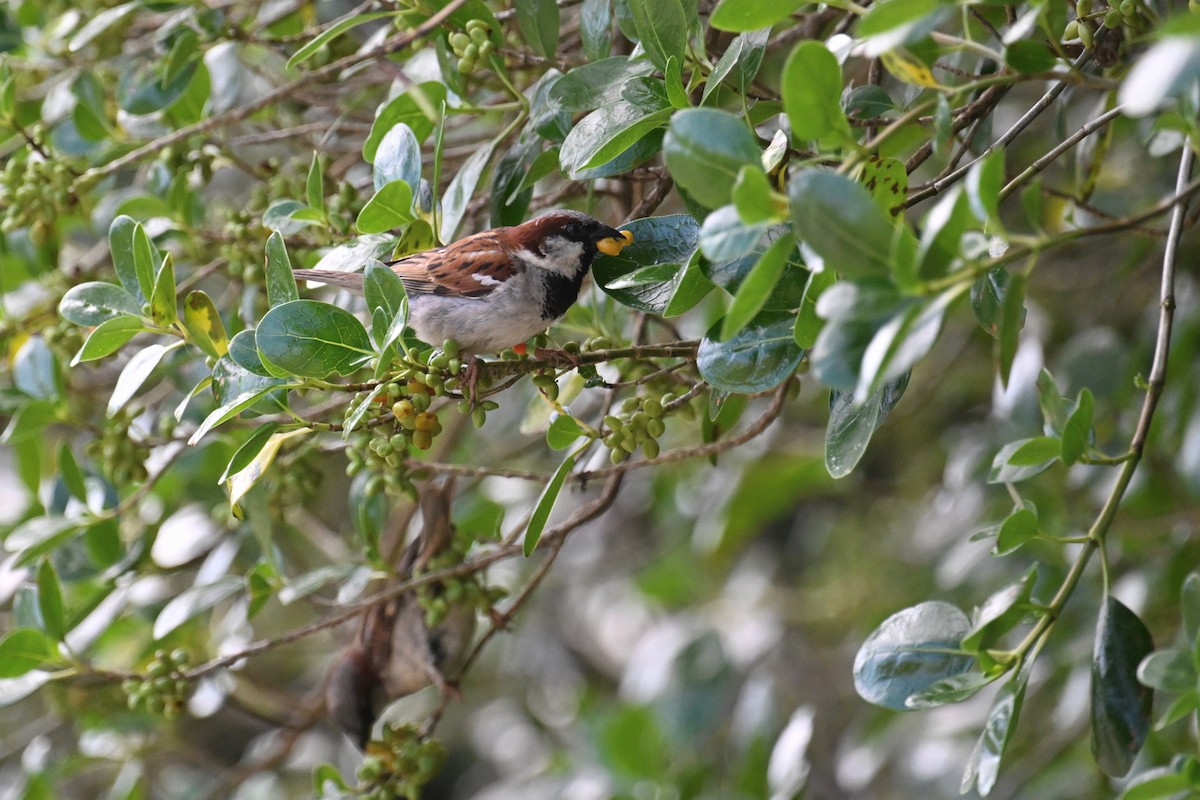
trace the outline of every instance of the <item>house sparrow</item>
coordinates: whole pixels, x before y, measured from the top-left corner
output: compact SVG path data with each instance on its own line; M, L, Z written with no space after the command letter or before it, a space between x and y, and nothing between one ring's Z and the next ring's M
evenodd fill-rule
M475 624L475 609L470 605L451 609L443 621L433 628L427 627L425 613L414 592L405 592L369 609L364 615L354 642L330 665L325 682L326 709L338 726L365 752L376 719L389 703L433 684L445 693L455 693L442 672L457 665L471 642ZM454 531L450 521L450 486L428 490L422 495L423 530L401 557L394 581L404 581L420 570L448 544Z
M501 227L471 235L449 245L409 256L388 264L403 280L409 299L409 325L423 341L436 345L453 338L465 354L497 352L517 345L538 334L563 315L578 297L582 281L598 252L616 256L632 239L632 233L616 230L580 212L555 209L515 227ZM362 293L363 278L360 273L296 269L295 278L335 285Z

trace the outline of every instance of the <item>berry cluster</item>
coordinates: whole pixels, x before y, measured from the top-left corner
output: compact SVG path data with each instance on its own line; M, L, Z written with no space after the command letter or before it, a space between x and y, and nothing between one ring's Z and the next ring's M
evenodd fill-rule
M613 464L619 464L640 447L647 458L656 458L660 452L658 440L665 432L664 405L674 399L670 394L661 398L649 397L630 397L623 402L620 416L609 414L603 420L608 432L601 441L610 449L610 459Z
M49 239L52 229L52 222L77 201L71 187L75 177L67 165L59 161L47 160L31 152L25 159L10 158L5 165L0 182L0 209L3 213L0 223L0 232L6 233L22 228L28 228L31 241L37 245L45 244Z
M451 611L479 610L488 611L508 593L501 587L483 585L476 572L465 576L451 576L436 584L419 587L416 591L419 603L425 611L426 626L432 628L442 623ZM474 542L474 536L463 531L456 530L451 542L433 557L417 575L440 571L462 563Z
M464 75L469 75L475 71L481 59L487 59L495 47L489 38L490 26L484 21L480 19L472 19L465 25L466 33L458 32L450 34L448 41L452 51L459 59L457 63L458 70Z
M103 429L101 437L90 442L87 447L89 455L101 465L106 476L116 485L124 485L143 482L147 477L145 462L149 454L149 448L143 441L130 435L134 412L127 408L117 413Z
M144 709L151 713L163 715L169 719L177 717L184 708L190 688L190 683L185 674L190 658L185 650L178 648L169 652L161 649L155 651L154 655L146 670L146 677L125 679L121 686L127 698L127 705L131 710Z
M1064 28L1063 41L1080 40L1084 46L1091 48L1094 44L1094 38L1100 26L1111 31L1126 27L1134 33L1143 27L1144 20L1139 12L1137 0L1123 0L1110 2L1108 6L1096 9L1094 0L1076 0L1076 19L1069 21Z
M445 759L444 749L436 739L423 739L417 727L411 723L402 725L385 725L382 734L382 748L371 747L358 771L360 783L359 794L368 800L391 800L396 797L417 800L421 789L440 769Z

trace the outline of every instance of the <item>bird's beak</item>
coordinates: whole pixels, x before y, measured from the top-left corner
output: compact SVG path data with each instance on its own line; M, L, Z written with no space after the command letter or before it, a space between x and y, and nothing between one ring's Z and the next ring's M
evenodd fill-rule
M634 238L632 233L627 230L619 231L619 236L612 236L602 239L597 242L597 248L601 253L611 256L615 256L619 255L622 249L633 242Z

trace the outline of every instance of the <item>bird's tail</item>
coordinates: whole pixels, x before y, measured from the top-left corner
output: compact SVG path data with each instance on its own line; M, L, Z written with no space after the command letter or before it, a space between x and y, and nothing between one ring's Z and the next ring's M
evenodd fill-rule
M309 281L336 286L347 289L357 294L363 294L363 274L359 272L346 272L327 270L295 269L294 274L296 281Z

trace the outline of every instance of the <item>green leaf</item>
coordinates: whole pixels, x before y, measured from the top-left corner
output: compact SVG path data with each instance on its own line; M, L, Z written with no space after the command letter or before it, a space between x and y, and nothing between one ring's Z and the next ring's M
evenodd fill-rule
M123 408L141 387L166 354L180 346L183 342L177 342L171 345L151 344L134 354L126 364L118 377L107 405L106 413L110 418Z
M373 177L374 187L377 192L391 182L399 180L408 184L410 188L419 185L421 177L421 164L420 145L413 131L406 123L398 122L386 133L378 146L373 164Z
M1026 573L1020 581L1010 584L989 596L973 615L971 630L965 635L961 643L964 650L971 653L977 653L991 648L1028 615L1030 599L1037 575L1036 563Z
M825 465L830 476L836 479L846 476L857 466L873 435L902 397L907 387L910 376L906 374L878 388L863 403L856 403L853 392L831 391L830 402L830 414L826 430L825 453Z
M360 14L342 19L335 24L324 30L294 53L286 63L286 67L290 69L304 62L313 56L331 41L353 28L380 18L395 16L398 12L392 11L384 11Z
M869 192L883 211L891 218L895 218L902 214L906 206L908 186L908 176L903 162L895 158L876 156L870 156L864 162L859 175L860 182Z
M995 346L997 369L1002 385L1006 387L1019 342L1019 334L1024 324L1025 316L1024 304L1027 279L1025 273L1012 273L1006 288L998 322L999 332Z
M612 15L610 0L584 0L580 12L580 31L584 53L590 63L594 63L606 57L611 49L611 39Z
M402 312L406 305L407 297L404 285L401 279L390 267L375 259L370 259L364 271L364 295L369 309L383 309L386 321L390 325Z
M296 300L273 308L266 314L256 330L255 339L260 356L263 360L290 374L310 378L324 378L333 373L347 375L360 368L374 353L365 329L355 316L341 308L313 300Z
M842 82L841 68L836 58L821 41L801 41L792 51L783 69L781 94L795 140L818 140L833 132L839 134L848 140L851 134L841 104Z
M1184 582L1181 593L1181 610L1183 634L1190 647L1195 650L1200 642L1200 573L1192 572L1187 577Z
M715 325L700 343L697 354L697 366L702 378L715 388L726 392L754 393L771 389L785 381L795 370L804 356L804 351L795 343L792 331L793 323L791 315L779 312L762 312L733 337L723 341L714 338L718 332Z
M1098 619L1092 661L1091 713L1092 729L1092 751L1098 765L1104 773L1113 777L1122 777L1128 772L1149 731L1153 692L1137 681L1138 664L1154 649L1151 635L1137 615L1109 594L1105 599Z
M575 67L554 82L549 91L550 97L562 110L570 112L589 111L620 101L622 95L622 86L632 78L650 75L654 69L653 65L643 59L632 60L624 56L603 59Z
M526 557L530 556L534 551L540 539L556 500L563 486L567 476L574 467L578 451L570 453L559 466L549 480L537 502L531 515L523 540L523 552Z
M403 180L393 180L378 190L361 210L357 218L356 225L358 232L365 234L373 234L387 232L413 221L415 217L412 210L413 191L409 184Z
M1024 73L1036 73L1047 72L1053 69L1057 62L1057 58L1047 45L1042 42L1029 39L1022 39L1006 45L1004 52L1005 62L1016 71Z
M959 254L959 245L970 222L969 203L958 186L935 205L923 220L921 238L916 257L916 281L931 281L947 275ZM977 316L982 321L977 300L982 301L984 297L982 293L988 286L990 271L979 278L971 289L971 300ZM1008 272L999 270L1006 278ZM994 323L994 313L989 325Z
M1197 686L1197 673L1195 664L1191 653L1181 649L1166 649L1152 652L1141 661L1137 670L1138 680L1144 685L1158 691L1181 693L1195 690Z
M1168 767L1161 767L1138 774L1130 782L1117 800L1173 800L1194 796L1194 783L1191 776Z
M674 57L682 61L686 51L689 20L681 0L640 0L630 3L629 7L640 43L655 66L665 71L669 57Z
M1038 535L1039 527L1036 511L1032 506L1027 505L1013 511L1002 523L997 534L995 547L993 552L998 555L1007 555Z
M985 331L995 338L999 336L1001 313L1010 277L1008 270L1002 267L997 267L987 271L976 280L971 288L970 299L976 318Z
M299 292L282 234L277 229L268 238L265 250L265 264L267 293L269 305L274 308L299 299Z
M71 366L105 357L115 352L139 333L147 330L137 317L117 317L103 323L91 332L79 351L72 360Z
M324 213L325 205L324 176L324 169L323 160L318 152L314 152L313 157L306 180L306 198L309 206Z
M162 327L168 327L178 321L175 275L171 253L166 253L156 275L151 301L151 317L156 324Z
M12 380L17 390L29 397L51 401L59 399L61 392L61 383L57 359L42 335L30 336L18 349L12 363Z
M821 294L816 306L816 314L827 321L819 334L810 359L814 373L825 385L841 390L855 390L859 385L864 353L882 328L889 320L901 317L920 302L916 299L900 295L893 285L880 282L855 283L844 281L835 283Z
M907 302L877 330L863 353L856 390L856 399L861 401L880 386L910 371L914 365L930 351L937 340L946 309L966 287L960 285L931 298Z
M662 126L670 119L673 109L668 105L658 108L647 108L636 106L623 99L595 110L579 121L567 135L561 146L559 155L562 171L574 181L587 169L603 164L619 156L652 131Z
M0 444L11 445L39 436L46 426L58 418L58 403L35 399L30 399L18 406L12 416L0 437Z
M153 637L157 640L166 636L188 620L209 609L243 589L243 580L234 576L225 576L211 583L193 586L174 596L161 610L155 620L152 630Z
M965 794L974 784L982 797L988 795L995 784L1004 753L1016 727L1022 707L1028 678L1028 670L1022 669L1001 688L990 707L984 729L969 762L960 791Z
M877 278L889 275L892 268L892 245L896 228L863 187L843 176L825 170L809 169L792 178L789 189L793 227L802 239L824 259L827 267L850 279Z
M575 443L578 438L584 434L583 429L575 419L569 415L555 413L546 433L547 443L553 450L563 450Z
M701 265L700 251L694 251L682 269L678 270L673 278L670 293L670 298L662 312L663 317L669 318L681 315L695 306L716 287L705 274Z
M447 89L441 82L429 81L410 86L407 92L392 99L378 109L370 132L363 146L363 160L373 164L380 143L388 132L398 123L403 123L409 127L417 141L423 141L434 129L440 114L440 110L447 97Z
M74 498L87 502L87 490L84 476L74 456L69 443L63 441L59 447L57 460L58 470L64 484Z
M265 379L270 381L269 385L254 384L236 393L229 391L225 392L223 402L208 415L188 441L188 445L195 445L211 430L248 409L261 399L270 393L282 388L279 381L271 379Z
M598 255L591 270L597 283L605 293L628 307L661 314L672 297L680 265L689 263L697 247L699 226L691 216L683 214L644 218L632 221L621 226L633 234L634 241L622 249L618 256ZM611 284L639 270L660 265L673 265L675 270L665 270L659 275L664 279L659 283L640 284L627 288L609 288Z
M1043 436L1024 440L1017 449L1009 454L1006 463L1012 466L1019 467L1035 466L1040 465L1049 460L1053 460L1059 456L1061 446L1060 441L1057 437Z
M161 260L155 247L140 223L135 223L132 232L132 259L138 285L143 296L148 299L152 297L156 273L156 267L161 264Z
M788 234L776 240L759 258L739 288L723 321L720 338L726 340L738 333L760 312L782 274L795 244L794 238Z
M115 217L109 228L109 245L114 268L122 285L135 300L133 313L141 315L141 305L145 302L145 294L141 284L134 254L134 236L138 223L128 216L120 215Z
M17 678L41 666L53 658L53 652L50 644L42 632L29 628L19 628L9 632L0 641L0 679Z
M682 70L679 59L672 55L668 60L664 75L666 83L667 95L670 103L674 108L683 109L691 106L687 91L682 78Z
M168 83L161 82L161 71L158 63L149 59L130 60L118 80L116 91L117 103L122 110L133 115L146 115L167 110L181 98L200 65L200 61L193 61L180 71Z
M516 0L515 5L517 22L523 38L539 56L551 59L556 53L560 27L560 14L556 0Z
M43 558L39 564L36 577L37 587L38 606L46 634L55 641L62 641L66 632L65 627L62 595L57 575L49 560Z
M17 562L21 565L30 563L40 556L56 548L76 534L82 526L78 520L59 516L39 516L19 525L4 538L4 547L7 551L20 554Z
M887 619L867 638L856 655L853 672L856 692L864 699L871 703L896 710L907 710L907 698L929 689L940 681L967 671L975 660L959 651L959 643L970 626L965 614L955 606L943 602L929 601L898 612Z
M766 175L758 165L747 165L740 170L732 190L732 199L741 221L749 225L779 220L786 217L787 211L786 199L775 194Z
M822 293L836 282L836 276L832 271L810 272L797 316L793 334L798 345L807 350L814 347L824 323L816 313L817 303Z
M223 322L212 301L206 293L201 290L192 290L185 299L183 324L194 344L210 357L219 358L228 352L228 338Z
M1081 391L1075 407L1063 428L1061 443L1061 457L1064 464L1071 465L1077 462L1086 452L1091 433L1094 409L1094 401L1092 393L1084 387Z
M1056 437L1037 437L1033 439L1024 439L1011 442L1003 447L994 458L988 478L989 483L1019 482L1038 475L1058 461L1060 448ZM1046 460L1036 463L1013 464L1010 459L1025 446L1030 446L1022 455L1022 460L1027 461L1039 454L1048 454Z
M710 19L710 25L719 30L738 32L755 30L773 25L791 15L805 4L805 0L722 0L713 13Z
M717 208L729 203L733 187L742 168L748 165L761 166L761 149L744 121L730 113L709 108L693 108L676 112L672 118L662 147L668 168L676 182L693 198L709 208Z
M771 227L765 223L749 224L743 221L740 213L733 204L716 209L705 218L699 232L699 244L701 252L710 262L717 263L730 262L748 255L753 251Z
M466 159L451 180L442 199L442 205L439 236L441 242L448 243L454 240L469 203L491 158L496 142L493 141L478 149Z
M58 307L58 313L65 319L77 325L88 327L98 326L115 318L126 317L140 318L141 314L141 306L137 299L123 288L114 284L99 282L87 282L73 287L65 293Z
M920 38L937 21L940 0L883 0L870 8L860 21L856 33L862 37L871 37L881 34L892 33L881 46L888 49L896 44L906 44ZM877 55L878 51L870 54Z
M972 212L980 222L989 222L999 227L999 194L1005 180L1005 153L1003 148L997 148L973 165L968 172L965 181L966 190Z
M243 470L250 464L273 434L279 430L280 424L271 422L261 425L244 441L231 458L217 482L223 484L233 475Z
M127 17L140 6L135 2L129 2L105 9L91 16L83 26L73 34L67 45L68 52L74 53L84 48L105 32L121 23Z
M915 710L926 710L950 703L956 703L968 699L996 680L996 676L991 676L978 672L966 672L936 681L921 691L917 692L905 699L905 708Z
M671 751L670 744L651 709L639 706L624 706L602 722L597 732L597 748L605 764L614 774L635 779L652 780L666 773L671 768ZM614 800L622 796L615 795Z
M246 465L223 481L228 489L231 508L236 508L241 500L262 477L270 466L283 443L289 439L306 435L313 431L309 428L303 427L289 431L272 433Z

